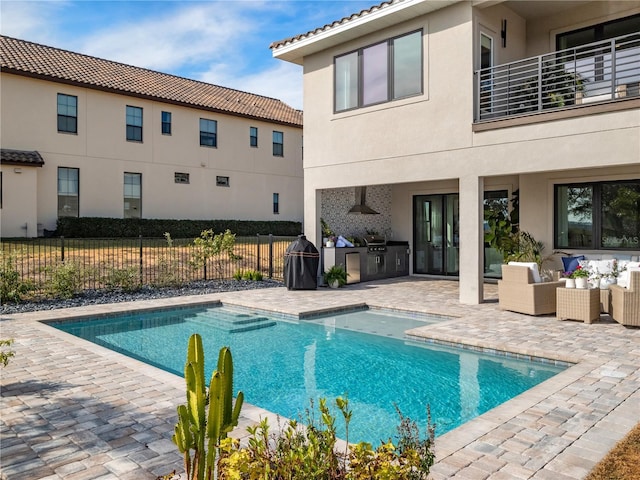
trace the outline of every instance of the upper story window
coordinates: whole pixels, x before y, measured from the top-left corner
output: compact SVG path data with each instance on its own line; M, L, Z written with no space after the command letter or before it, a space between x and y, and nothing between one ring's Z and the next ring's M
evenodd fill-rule
M202 146L217 147L217 121L200 118L200 145Z
M57 126L58 132L73 133L77 133L77 96L67 95L58 93L57 98Z
M126 140L131 141L142 142L143 136L142 137L143 121L143 109L139 107L127 106L126 109Z
M250 146L253 147L257 147L258 145L258 128L256 127L250 127Z
M276 156L284 156L283 149L283 132L275 131L273 131L273 155Z
M172 122L172 116L171 112L162 111L161 115L161 119L162 127L161 125L162 133L162 134L167 135L171 135L172 131L171 132Z
M423 63L422 30L414 32L390 39L335 58L334 72L335 78L335 111L338 112L394 100L410 96L421 94L423 90Z
M229 179L229 177L227 176L216 176L216 184L217 186L228 187L230 186Z

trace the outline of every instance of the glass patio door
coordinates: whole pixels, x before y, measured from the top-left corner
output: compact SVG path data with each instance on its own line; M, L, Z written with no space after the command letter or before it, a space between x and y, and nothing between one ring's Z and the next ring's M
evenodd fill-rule
M447 194L445 195L422 195L414 197L414 273L421 274L457 275L459 271L459 198L458 194Z

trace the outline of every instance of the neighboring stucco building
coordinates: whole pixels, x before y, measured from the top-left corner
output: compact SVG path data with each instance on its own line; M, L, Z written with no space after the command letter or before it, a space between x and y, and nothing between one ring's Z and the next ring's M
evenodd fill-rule
M303 221L302 112L278 100L2 36L0 40L1 65L0 90L1 94L0 139L2 151L1 237L34 237L54 228L60 215L189 219L285 220Z
M320 217L343 235L359 235L370 229L397 240L409 240L411 249L410 267L413 274L460 276L460 300L465 303L483 302L483 278L500 270L484 249L484 204L508 205L516 193L519 201L520 226L546 245L545 253L578 252L599 255L639 255L640 247L640 1L470 1L392 0L317 29L271 44L274 57L304 66L305 152L304 164L305 234L316 242L321 242ZM367 186L366 202L381 215L350 216L355 187Z

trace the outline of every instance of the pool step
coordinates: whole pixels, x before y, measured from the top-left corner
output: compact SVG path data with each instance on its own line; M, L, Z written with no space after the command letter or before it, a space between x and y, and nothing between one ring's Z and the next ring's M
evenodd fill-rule
M197 313L194 317L189 319L190 322L199 323L230 333L237 333L250 331L270 327L276 325L276 321L269 319L269 318L252 314L231 312L222 310L215 310L211 311Z

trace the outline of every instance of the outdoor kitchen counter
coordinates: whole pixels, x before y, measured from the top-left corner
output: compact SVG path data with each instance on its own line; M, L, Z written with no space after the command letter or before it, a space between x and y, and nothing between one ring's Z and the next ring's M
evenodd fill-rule
M325 271L333 265L344 265L348 272L347 283L355 283L394 277L409 275L409 248L408 243L398 242L393 242L393 244L386 246L386 251L369 252L367 247L322 247L323 267ZM355 253L359 255L359 275L354 272L350 272L346 265L353 262L347 262L346 255Z

